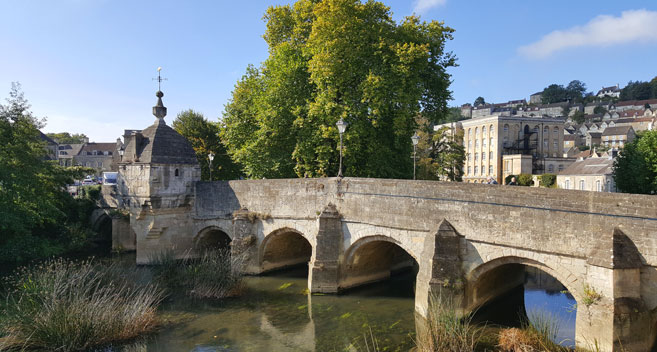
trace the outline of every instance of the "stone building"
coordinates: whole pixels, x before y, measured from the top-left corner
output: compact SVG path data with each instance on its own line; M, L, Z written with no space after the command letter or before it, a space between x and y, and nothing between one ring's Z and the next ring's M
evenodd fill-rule
M634 131L631 125L624 125L622 126L608 127L602 134L602 139L601 143L606 147L616 149L622 149L626 143L631 142L636 136Z
M559 188L601 192L616 192L616 187L613 178L613 158L592 157L590 158L576 161L564 170L558 173L557 178L557 184Z
M621 89L620 90L618 83L616 86L606 87L602 87L602 89L598 91L599 92L595 95L599 98L608 97L618 98L620 97Z
M540 92L535 93L531 95L530 96L529 104L541 104L542 102L542 91Z
M85 144L60 144L58 148L58 156L59 164L62 166L68 167L77 165L75 159L84 145Z
M464 143L466 158L464 165L464 181L480 183L485 181L488 177L492 177L501 183L506 174L514 174L512 170L520 170L524 173L541 174L551 169L555 171L564 168L570 161L562 158L563 153L564 121L560 119L540 118L531 118L515 116L489 116L461 121L461 125L464 130ZM503 169L503 159L510 160ZM523 155L512 159L511 155Z
M113 154L115 150L116 144L114 143L100 143L90 142L83 145L79 152L74 158L75 164L96 169L97 174L99 175L103 172L107 171L111 171L111 166Z

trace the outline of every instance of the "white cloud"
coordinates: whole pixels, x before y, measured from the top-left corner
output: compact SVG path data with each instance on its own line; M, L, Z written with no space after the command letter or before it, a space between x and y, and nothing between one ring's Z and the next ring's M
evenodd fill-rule
M413 12L417 14L421 14L435 7L437 7L445 4L447 0L415 0L414 4L414 8Z
M597 16L585 25L573 27L565 30L556 30L546 35L536 42L519 48L519 53L531 58L545 58L556 52L570 48L585 47L606 47L633 42L642 42L657 41L657 31L655 27L657 20L657 11L651 11L643 9L625 11L618 17L603 15Z

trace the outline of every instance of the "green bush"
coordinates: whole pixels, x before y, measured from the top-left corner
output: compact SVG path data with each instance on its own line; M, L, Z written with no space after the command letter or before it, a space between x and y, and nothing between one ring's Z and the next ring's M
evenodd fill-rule
M509 175L505 177L504 184L508 184L510 183L512 178L515 177L516 177L517 180L517 176L515 175Z
M531 186L533 183L533 179L531 174L519 174L517 178L518 185L523 186Z
M540 182L542 187L551 188L555 186L557 177L555 174L543 174L542 176L541 174Z
M156 323L156 309L163 296L161 290L154 285L136 286L124 277L130 273L116 273L117 267L113 265L96 265L90 261L76 262L60 259L47 261L37 266L19 268L14 274L6 278L3 283L7 289L0 312L0 336L4 336L4 346L0 344L0 349L76 351L86 350L113 342L128 340L152 331Z

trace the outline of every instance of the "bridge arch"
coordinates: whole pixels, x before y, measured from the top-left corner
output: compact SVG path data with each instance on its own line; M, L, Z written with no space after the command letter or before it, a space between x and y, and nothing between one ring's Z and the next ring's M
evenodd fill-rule
M514 255L512 256L500 256L481 264L470 271L466 276L469 288L476 288L475 285L480 284L482 279L498 270L503 270L505 266L516 265L522 265L539 269L558 280L569 292L578 303L582 301L580 289L584 286L577 277L566 268L559 266L546 264L530 258ZM479 302L470 302L475 305Z
M308 263L313 253L313 247L310 242L303 233L295 229L288 227L284 227L274 230L265 236L259 248L259 261L262 272L270 271Z
M216 226L207 226L199 231L193 240L194 246L195 249L203 251L204 250L222 250L230 248L230 246L232 239L225 230L220 227Z
M405 248L401 242L391 237L382 235L373 235L360 238L356 241L346 250L341 271L340 289L345 289L387 279L396 271L405 269L412 268L417 272L419 262L413 252Z

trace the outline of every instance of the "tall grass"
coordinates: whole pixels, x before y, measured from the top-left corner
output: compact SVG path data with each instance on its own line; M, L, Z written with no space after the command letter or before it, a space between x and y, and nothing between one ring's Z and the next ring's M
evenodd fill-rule
M471 316L461 317L457 312L454 304L452 300L439 296L432 296L429 308L429 312L426 324L425 331L419 332L416 342L419 351L424 352L470 352L474 351L483 335L484 328L476 326L471 322Z
M528 312L528 319L522 322L522 329L510 328L501 330L499 334L499 342L498 346L502 351L515 352L529 352L538 351L561 352L573 351L569 347L562 346L555 342L558 335L560 320L549 312L538 310Z
M61 259L53 259L36 266L19 268L15 273L5 278L3 283L7 290L0 308L0 336L4 335L0 349L17 350L39 350L80 351L112 342L131 339L154 330L156 326L156 309L163 296L161 290L155 285L137 286L129 280L122 279L119 269L112 265L97 265L90 260L78 262Z
M183 259L176 259L172 251L161 252L151 258L155 280L172 291L181 289L189 296L197 298L206 298L217 299L236 296L243 290L243 281L242 268L243 258L239 256L232 256L229 249L206 251L196 259L184 254Z

